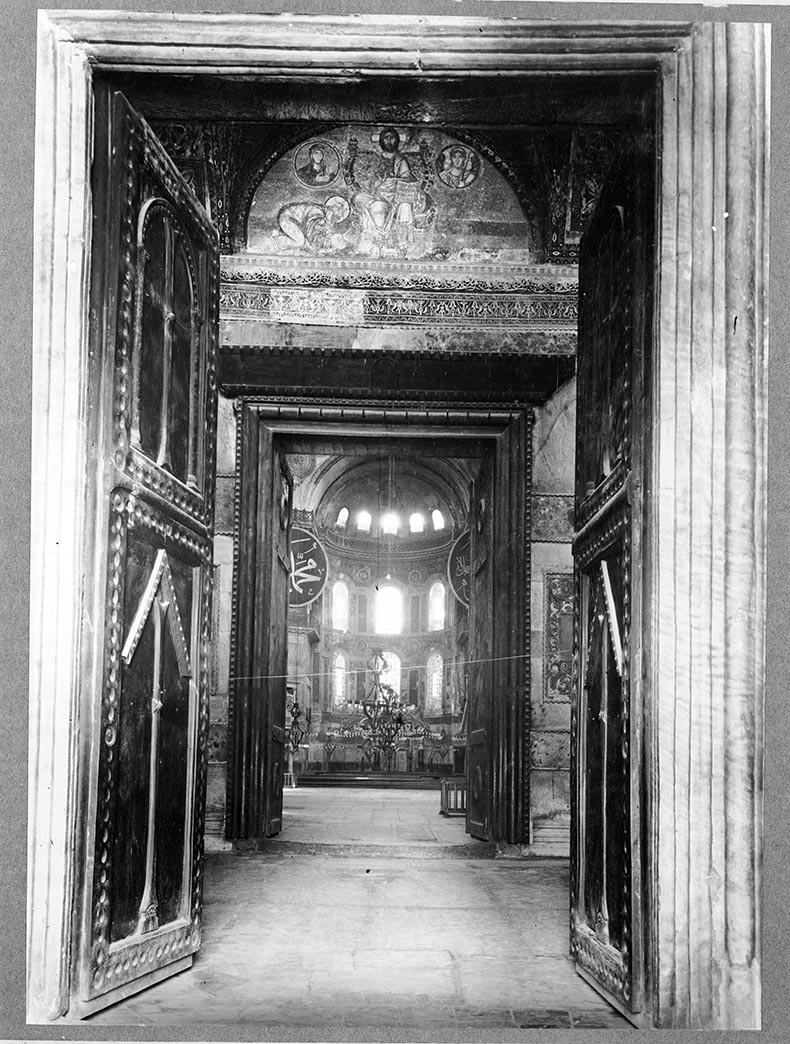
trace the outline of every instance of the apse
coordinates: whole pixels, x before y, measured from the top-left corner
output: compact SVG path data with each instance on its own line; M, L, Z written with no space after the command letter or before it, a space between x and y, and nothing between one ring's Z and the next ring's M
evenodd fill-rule
M304 598L292 592L289 614L288 686L291 700L310 711L310 732L296 759L296 770L304 783L355 776L429 778L457 773L463 769L466 740L462 725L466 694L468 615L464 587L454 583L449 564L456 546L467 538L469 462L431 457L416 447L408 450L379 446L355 454L291 454L288 459L294 481L294 530L297 543L304 535L313 561L325 563L321 587L312 587Z

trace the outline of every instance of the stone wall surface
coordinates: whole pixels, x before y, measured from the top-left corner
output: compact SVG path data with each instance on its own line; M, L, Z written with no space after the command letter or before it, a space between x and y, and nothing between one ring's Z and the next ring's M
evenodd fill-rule
M221 833L223 829L226 787L228 708L230 682L230 653L234 546L233 533L233 511L235 483L236 422L232 401L220 396L218 402L217 471L216 532L214 540L214 582L212 615L214 634L210 696L210 729L207 795L207 833Z
M530 782L533 841L539 841L542 825L554 819L566 819L570 809L570 724L573 594L572 583L573 565L571 550L575 451L575 378L562 385L543 407L536 409L533 431L533 515L531 591L531 717Z

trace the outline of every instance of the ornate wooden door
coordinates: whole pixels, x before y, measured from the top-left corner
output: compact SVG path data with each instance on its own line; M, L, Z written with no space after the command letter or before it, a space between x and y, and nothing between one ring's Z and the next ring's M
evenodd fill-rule
M95 502L87 507L108 524L92 554L99 611L94 621L85 704L92 735L86 746L84 794L84 878L76 883L82 914L74 960L72 1009L83 1016L189 965L201 942L202 862L207 740L215 428L218 259L217 235L199 203L150 130L120 94L97 89L95 130L93 274L92 279L92 443L98 478Z
M235 625L232 637L233 687L229 728L231 738L226 825L226 837L236 840L261 838L279 833L282 825L282 786L285 763L285 729L288 591L290 572L290 532L292 481L284 455L277 446L271 429L264 424L255 408L242 401L240 414L237 482L240 489L238 547L234 581Z
M492 837L492 752L493 666L492 662L493 636L492 624L494 555L492 549L492 509L494 465L493 457L490 453L482 461L478 475L470 487L470 546L471 574L469 615L470 647L467 722L467 800L466 831L475 837L486 841Z
M268 468L267 485L270 492L269 529L271 533L269 575L266 603L262 608L261 633L267 645L266 659L269 678L265 696L267 712L265 776L265 836L273 836L282 830L283 778L286 763L285 730L287 658L287 624L290 559L289 541L292 495L292 482L285 456L275 444L267 456Z
M571 948L579 970L624 1010L637 1013L642 1007L643 978L641 882L641 775L642 577L643 503L648 445L654 207L652 170L648 161L633 159L622 167L605 188L580 249L580 287L574 559L576 577L574 679L572 734L574 827L572 833Z

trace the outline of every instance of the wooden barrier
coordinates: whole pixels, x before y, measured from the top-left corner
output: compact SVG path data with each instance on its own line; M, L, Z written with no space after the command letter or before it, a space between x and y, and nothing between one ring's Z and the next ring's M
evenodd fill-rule
M451 777L441 779L440 814L445 816L460 815L466 815L466 777Z

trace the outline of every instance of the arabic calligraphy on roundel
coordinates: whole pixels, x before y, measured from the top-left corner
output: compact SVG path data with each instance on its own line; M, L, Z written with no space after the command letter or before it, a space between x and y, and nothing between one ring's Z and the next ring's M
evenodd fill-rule
M317 560L313 557L306 557L317 549L316 541L303 538L293 541L291 549L291 582L294 589L301 594L306 584L321 581L321 575L317 570ZM294 546L298 544L308 544L310 547L298 549L294 553Z

